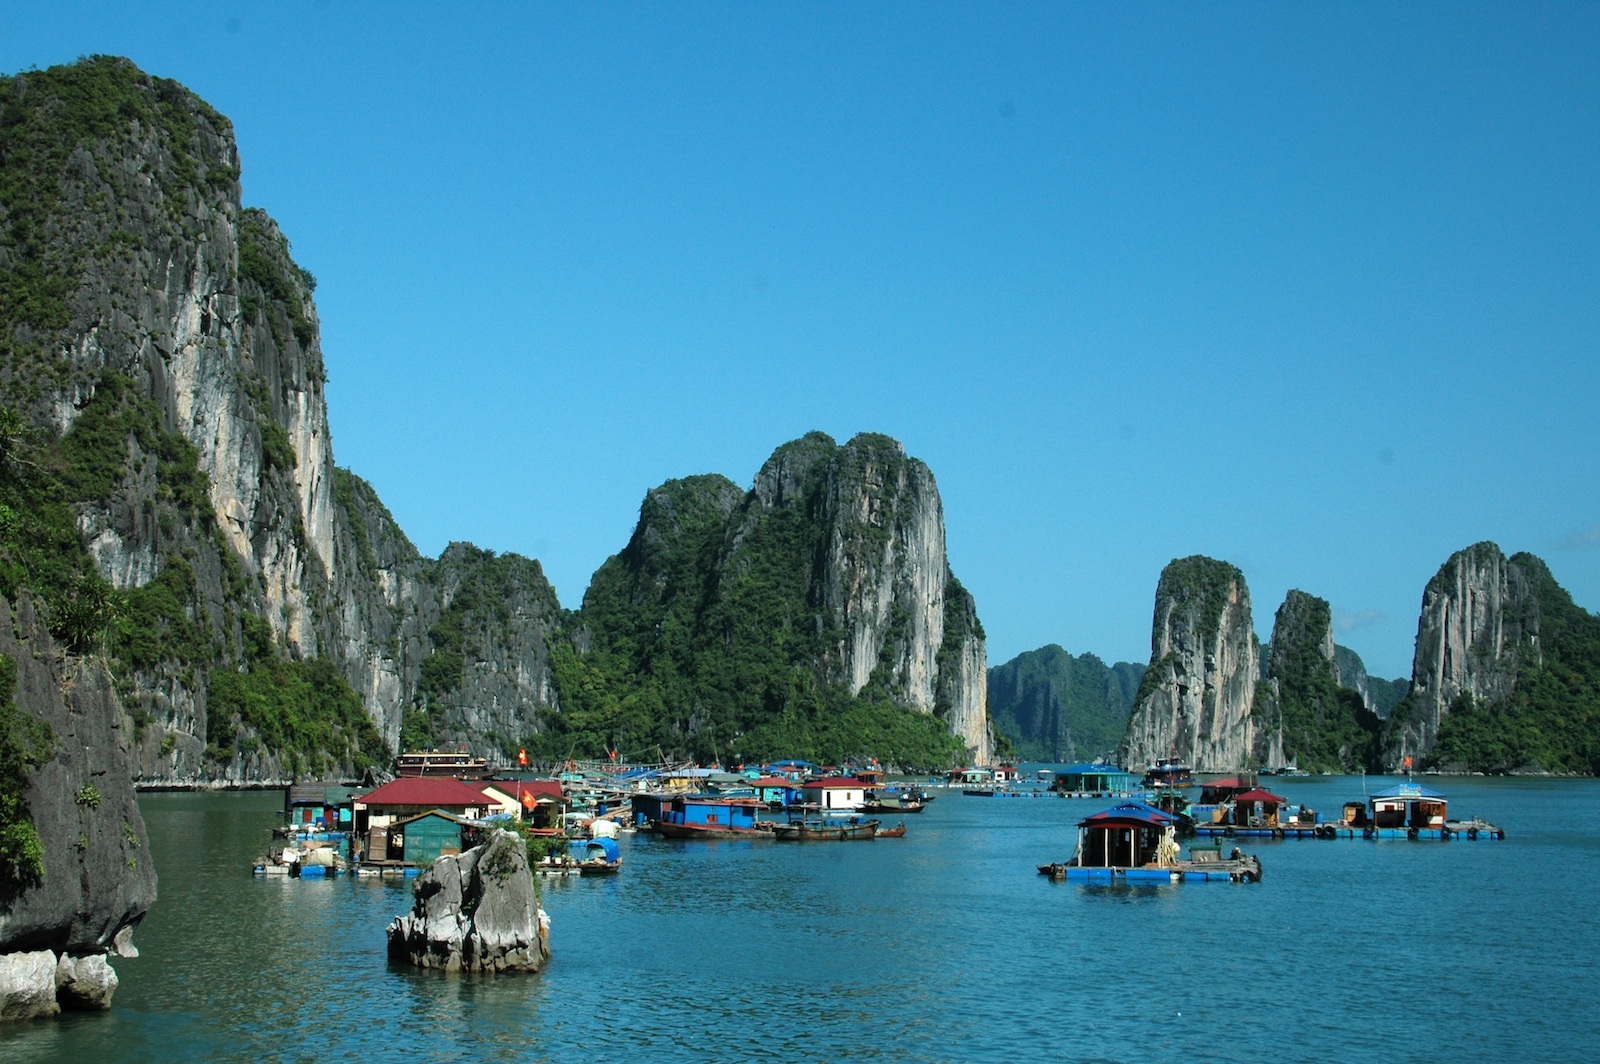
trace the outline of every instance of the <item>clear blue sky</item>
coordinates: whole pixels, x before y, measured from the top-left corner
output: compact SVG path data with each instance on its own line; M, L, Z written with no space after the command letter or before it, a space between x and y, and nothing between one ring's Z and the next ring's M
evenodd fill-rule
M943 495L952 568L976 596L993 664L1051 641L1112 660L1147 660L1154 584L1170 558L1203 552L1244 569L1263 639L1288 588L1329 598L1344 642L1379 676L1408 676L1422 587L1452 551L1483 539L1541 555L1585 608L1600 604L1600 4L1345 4L93 4L10 0L0 11L0 72L110 53L187 84L236 123L246 201L279 219L301 264L316 273L336 460L372 482L420 549L435 555L452 539L539 558L565 604L576 607L593 569L628 540L644 491L668 478L718 471L746 487L774 447L809 430L892 434L934 470Z

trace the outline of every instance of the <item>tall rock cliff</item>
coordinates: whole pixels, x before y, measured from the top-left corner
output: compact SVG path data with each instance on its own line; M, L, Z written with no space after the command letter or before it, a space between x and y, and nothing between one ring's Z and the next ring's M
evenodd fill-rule
M1494 543L1483 542L1453 554L1424 589L1415 647L1411 695L1391 719L1384 738L1384 760L1389 768L1399 768L1409 756L1417 767L1435 747L1443 721L1453 706L1463 706L1464 698L1476 703L1503 703L1515 685L1517 672L1525 661L1539 659L1539 605L1520 566L1513 565Z
M1270 770L1293 764L1307 771L1351 772L1368 767L1379 724L1357 689L1342 687L1337 650L1333 640L1331 609L1326 600L1292 589L1276 613L1266 678L1256 692L1256 764Z
M288 240L266 213L239 203L239 160L230 123L179 84L144 74L125 60L96 57L71 66L18 75L0 86L0 404L39 434L37 460L64 472L46 494L66 511L114 614L104 640L134 721L136 778L162 784L267 782L310 773L350 773L389 756L409 719L416 734L503 756L558 703L546 643L560 610L536 562L455 547L437 561L421 558L364 481L334 468L312 276L293 261ZM52 605L77 586L65 575L42 595Z
M1486 772L1600 772L1600 617L1576 606L1539 558L1522 552L1507 558L1496 545L1485 541L1453 554L1424 589L1410 692L1389 717L1382 739L1382 763L1392 771L1405 765Z
M1091 652L1075 656L1053 643L990 669L988 679L988 708L996 730L1010 741L1017 758L1066 763L1113 757L1124 734L1144 670L1143 665L1121 662L1109 666Z
M1201 772L1241 770L1260 759L1257 726L1252 714L1260 669L1258 641L1253 629L1249 593L1242 573L1230 564L1198 555L1173 561L1163 570L1157 588L1152 634L1152 652L1119 753L1121 764L1137 769L1162 756L1180 756ZM1281 758L1281 752L1268 747L1264 756Z
M889 438L864 433L841 447L824 434L814 433L778 448L743 494L722 476L672 481L648 495L628 548L601 567L585 598L581 619L593 638L597 659L649 677L633 704L660 706L674 739L703 754L722 757L777 756L787 744L840 742L841 756L875 753L870 735L818 737L849 718L846 705L879 701L918 715L938 717L976 761L990 757L983 636L973 602L947 567L941 503L931 473ZM635 713L624 727L633 734L651 730L650 721Z

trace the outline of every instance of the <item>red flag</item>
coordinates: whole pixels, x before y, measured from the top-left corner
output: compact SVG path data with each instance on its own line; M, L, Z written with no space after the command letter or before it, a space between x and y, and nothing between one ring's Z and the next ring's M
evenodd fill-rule
M1403 767L1408 770L1412 769L1413 760L1411 756L1408 755L1403 758Z
M528 764L528 759L526 753L525 748L519 748L518 759L518 765L525 768Z

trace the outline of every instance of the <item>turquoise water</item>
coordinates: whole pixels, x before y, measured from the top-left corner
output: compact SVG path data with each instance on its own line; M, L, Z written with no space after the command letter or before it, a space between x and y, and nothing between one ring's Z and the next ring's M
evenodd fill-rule
M160 875L160 898L135 937L143 956L115 962L122 981L112 1012L0 1029L0 1058L34 1061L590 1060L963 1061L1028 1059L1144 1062L1165 1057L1258 1061L1579 1059L1591 1057L1596 1011L1590 992L1600 974L1600 781L1440 780L1456 817L1479 814L1509 830L1505 842L1249 841L1266 869L1263 883L1131 887L1051 883L1034 866L1069 856L1077 820L1106 801L980 798L949 792L908 821L907 838L866 843L670 842L643 835L624 837L624 869L617 878L544 880L554 959L537 977L453 977L388 967L383 927L409 904L409 886L354 880L262 881L248 873L281 801L276 794L146 795L142 800ZM1328 812L1363 792L1361 778L1273 780L1273 790Z

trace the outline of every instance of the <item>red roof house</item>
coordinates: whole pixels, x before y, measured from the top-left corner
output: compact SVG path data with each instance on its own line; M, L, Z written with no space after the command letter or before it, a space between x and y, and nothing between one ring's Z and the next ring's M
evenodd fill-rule
M354 799L354 807L358 814L365 812L368 816L407 815L438 809L454 814L475 817L484 810L495 806L495 801L461 780L451 777L401 777Z

